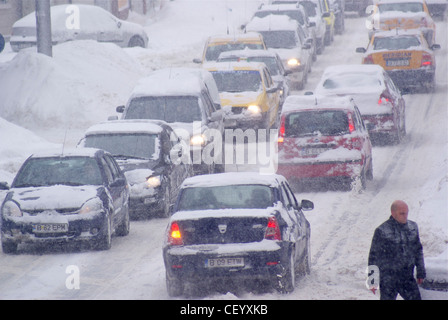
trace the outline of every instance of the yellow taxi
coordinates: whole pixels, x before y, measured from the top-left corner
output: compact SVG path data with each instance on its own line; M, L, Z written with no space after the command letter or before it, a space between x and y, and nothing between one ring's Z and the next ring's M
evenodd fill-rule
M436 26L429 11L425 0L379 0L376 4L373 11L374 13L369 17L373 20L371 22L373 27L369 32L369 38L377 31L385 31L398 28L407 30L412 29L420 29L423 33L429 45L431 45L435 42L436 30Z
M421 31L417 30L396 30L379 32L374 34L366 48L357 48L356 51L364 54L362 61L363 64L378 64L384 68L397 87L402 88L424 88L429 92L433 91L435 84L435 71L436 65L435 56L433 50L441 48L437 43L429 46Z
M281 93L281 89L273 80L265 63L241 61L236 62L210 62L202 66L213 75L219 91L222 105L225 113L224 120L224 124L225 128L258 129L268 129L277 125L278 115L280 105Z
M247 33L232 35L220 35L210 36L207 40L204 47L203 54L201 59L194 59L193 62L198 63L203 63L211 61L216 61L222 52L237 50L247 49L261 49L266 50L267 48L265 43L261 34L254 32L247 32Z

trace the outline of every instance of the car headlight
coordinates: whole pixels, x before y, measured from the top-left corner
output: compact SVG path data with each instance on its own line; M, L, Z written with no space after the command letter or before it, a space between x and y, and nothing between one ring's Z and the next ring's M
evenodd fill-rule
M148 178L147 179L146 181L147 187L154 188L155 188L161 185L161 181L160 176L152 176Z
M206 138L205 136L201 134L202 135L195 135L191 137L190 141L190 145L197 146L201 146L206 144Z
M82 214L90 213L99 211L103 209L103 202L98 198L92 198L84 203L84 204L81 208L79 213Z
M249 105L247 109L250 113L255 114L259 114L261 112L261 108L257 105L250 105L250 107Z
M287 66L293 67L300 66L301 64L299 59L293 58L291 59L289 59L287 63L289 65Z
M23 215L23 214L19 206L16 202L12 201L8 201L4 204L3 208L3 212L2 210L4 216L15 217L22 217Z

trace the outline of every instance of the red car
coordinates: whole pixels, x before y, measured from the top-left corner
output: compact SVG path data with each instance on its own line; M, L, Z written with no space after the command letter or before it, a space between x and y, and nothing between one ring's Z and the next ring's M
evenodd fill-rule
M285 176L294 185L303 185L311 182L311 186L324 182L326 186L349 189L355 186L354 182L359 181L362 188L366 188L366 180L373 180L372 151L372 146L367 128L365 126L360 113L353 99L346 97L328 97L312 95L314 96L289 96L286 100L282 110L278 141L278 173Z

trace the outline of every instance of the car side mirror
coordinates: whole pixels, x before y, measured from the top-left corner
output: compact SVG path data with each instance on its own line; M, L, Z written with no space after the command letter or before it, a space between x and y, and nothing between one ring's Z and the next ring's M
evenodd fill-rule
M119 178L117 179L110 184L111 187L117 187L124 186L126 183L126 179L123 178Z
M308 27L315 27L316 25L316 23L314 22L309 22L308 25Z
M330 17L330 12L326 12L322 14L323 19L324 18L326 18Z
M366 49L362 47L358 47L357 49L356 47L356 52L359 53L365 53L366 51Z
M192 63L201 64L202 62L202 60L197 58L196 58L192 60L194 62Z
M438 44L433 44L430 48L433 50L437 50L441 48L442 47Z
M4 182L0 182L0 190L9 190L10 188L8 183L3 181Z
M307 91L303 94L306 95L313 95L313 92L311 91Z
M300 206L303 211L309 211L314 209L314 203L312 201L303 199L301 202Z
M125 109L125 106L121 105L123 106L120 106L116 107L116 112L121 113L123 113Z

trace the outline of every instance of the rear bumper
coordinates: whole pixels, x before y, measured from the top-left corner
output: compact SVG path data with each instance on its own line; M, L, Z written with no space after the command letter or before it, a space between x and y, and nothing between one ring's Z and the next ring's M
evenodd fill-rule
M292 163L279 163L277 173L294 180L308 179L313 178L347 178L351 179L359 176L362 168L362 159L352 159L354 160L340 161L314 162Z
M288 260L288 248L281 244L270 240L265 240L258 243L237 244L211 245L205 245L174 247L164 248L164 260L167 276L171 280L194 283L210 283L215 281L228 280L254 280L259 279L270 280L277 277L284 269L284 267ZM207 259L232 259L236 258L244 260L244 266L222 267L207 267L206 264Z
M393 81L396 86L400 88L407 87L421 87L428 83L433 82L435 75L435 70L434 66L429 68L423 68L411 70L388 70L387 72Z

